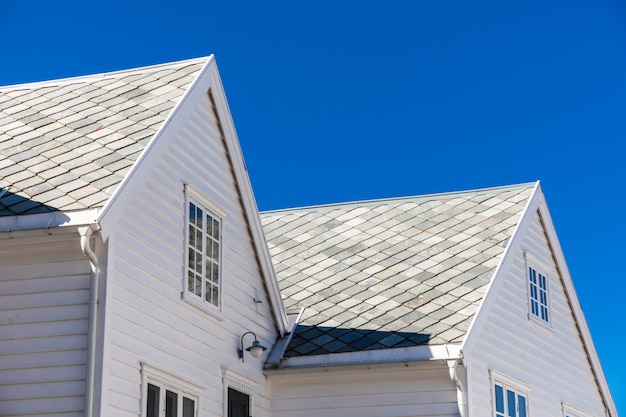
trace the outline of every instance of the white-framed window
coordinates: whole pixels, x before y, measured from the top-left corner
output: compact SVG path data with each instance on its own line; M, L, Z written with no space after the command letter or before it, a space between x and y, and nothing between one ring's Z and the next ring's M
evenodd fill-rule
M531 317L546 325L550 324L548 277L546 273L532 265L527 265L528 283L529 307L529 313Z
M221 263L222 241L222 220L204 205L193 199L188 199L187 204L187 216L186 247L187 257L186 262L185 293L201 303L214 306L219 308L221 295Z
M528 397L530 389L527 385L495 370L490 370L491 378L493 409L493 416L498 417L529 417L529 410Z
M199 393L201 390L200 386L170 372L143 363L141 364L142 386L142 417L197 417L199 408Z
M190 395L174 387L156 383L148 383L147 388L146 417L196 417L196 408L197 398Z

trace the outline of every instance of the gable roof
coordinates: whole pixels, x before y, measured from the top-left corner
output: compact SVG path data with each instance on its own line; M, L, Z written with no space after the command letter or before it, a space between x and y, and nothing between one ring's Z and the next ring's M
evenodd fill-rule
M0 189L4 189L4 195L0 197L0 216L6 216L99 208L103 207L207 61L208 57L130 70L0 88Z
M261 217L286 309L304 309L282 356L286 358L407 347L461 344L497 266L537 183L510 186L461 192L303 208L262 213Z
M180 128L198 100L210 91L233 172L258 262L271 303L276 326L281 335L285 332L287 321L258 215L258 211L234 126L215 60L212 56L110 73L0 88L0 231L47 228L54 226L99 223L101 236L105 241L132 197L177 135L166 133Z

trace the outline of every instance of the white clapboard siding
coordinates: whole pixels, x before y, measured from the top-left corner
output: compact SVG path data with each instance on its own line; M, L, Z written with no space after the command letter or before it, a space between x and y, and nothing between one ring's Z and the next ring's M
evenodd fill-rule
M201 416L223 415L223 371L228 368L230 375L238 375L254 390L252 415L269 416L270 399L262 371L262 362L247 354L245 364L236 357L241 335L247 331L254 331L263 345L270 347L277 337L268 299L261 303L254 303L255 290L265 295L264 286L227 151L220 132L212 103L207 93L179 132L169 149L163 154L139 193L134 196L110 238L107 300L108 318L107 355L103 415L136 416L141 412L141 362L171 373L200 387ZM183 183L189 183L190 197L209 202L211 208L226 215L222 220L222 309L212 314L182 299L185 251L184 242L186 206Z
M84 399L89 285L89 264L81 252L78 232L50 236L18 237L3 241L0 268L0 416L82 416Z
M504 281L498 292L490 294L494 303L487 321L472 350L468 375L471 392L470 403L471 415L489 415L493 413L491 384L489 370L496 370L530 387L529 398L529 415L536 417L561 415L561 402L577 406L598 417L605 416L601 398L585 352L558 272L555 265L539 215L535 214L534 219L525 234L521 247L505 276L500 276ZM548 328L528 318L528 297L526 267L522 251L526 251L529 261L540 269L547 268L551 324Z
M365 366L357 372L336 370L311 373L280 375L271 374L270 379L272 386L272 417L298 416L303 417L325 416L330 417L363 417L458 416L456 389L449 377L446 365L424 364L404 368L368 370Z

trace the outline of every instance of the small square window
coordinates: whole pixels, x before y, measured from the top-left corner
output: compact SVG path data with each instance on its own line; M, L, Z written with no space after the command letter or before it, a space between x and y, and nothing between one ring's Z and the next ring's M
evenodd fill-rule
M220 303L221 269L221 221L210 211L193 201L189 201L188 206L187 237L187 261L186 292L196 297L198 301L219 307Z
M548 293L548 279L546 274L539 271L530 265L528 268L528 282L529 300L530 316L545 324L549 324L550 322L549 300Z

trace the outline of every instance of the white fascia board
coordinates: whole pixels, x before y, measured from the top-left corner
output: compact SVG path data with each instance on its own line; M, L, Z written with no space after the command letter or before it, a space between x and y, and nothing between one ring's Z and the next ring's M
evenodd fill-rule
M273 312L280 336L284 335L287 331L288 321L266 240L261 223L259 213L237 134L216 63L211 59L212 64L210 70L213 97L221 124L226 144L243 203L245 213L251 232L253 244L258 256L262 274L265 281Z
M161 157L168 149L176 135L167 135L171 131L177 132L186 121L186 117L179 117L178 114L189 114L196 101L188 100L190 96L197 95L199 91L207 92L210 85L210 77L206 74L214 63L214 56L210 55L204 66L157 131L108 201L103 208L98 220L102 228L101 232L103 240L107 240L132 199L125 197L136 195L159 162Z
M469 327L461 347L464 357L469 358L472 356L472 349L482 329L485 325L497 299L496 296L503 284L504 279L499 279L500 275L505 275L510 268L519 252L524 237L524 233L530 226L540 202L539 194L541 194L540 183L537 181L506 248L498 265L493 275L476 313Z
M88 210L70 211L57 211L46 213L0 217L0 232L9 232L22 231L36 229L50 229L58 227L62 227L84 225L97 223L99 213L99 209L86 209Z
M609 417L618 417L617 410L605 376L590 332L576 292L573 283L561 246L544 197L542 193L538 197L539 201L538 210L548 241L553 256L555 260L557 269L561 278L572 313L586 352L599 389L606 407L610 413Z
M358 365L363 365L370 366L374 364L405 363L418 362L436 360L455 360L461 358L461 347L457 344L448 344L444 345L431 345L373 350L354 352L339 353L285 358L276 366L264 370L265 373L282 372L289 369L317 368L324 369L331 367L336 367Z

